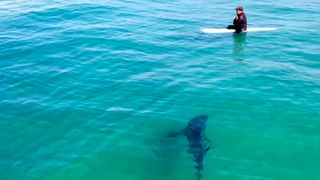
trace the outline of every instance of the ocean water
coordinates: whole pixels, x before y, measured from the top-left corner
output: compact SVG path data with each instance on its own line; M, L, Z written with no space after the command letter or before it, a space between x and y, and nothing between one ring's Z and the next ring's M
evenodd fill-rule
M314 180L320 178L320 42L319 34L320 4L319 0L293 1L286 0L272 1L265 0L253 1L201 0L197 1L185 0L168 1L156 0L124 0L120 1L76 0L63 1L59 0L1 0L0 5L0 180L90 180L195 180L195 164L191 155L187 153L187 141L182 137L167 139L167 133L181 130L193 116L203 114L208 116L206 135L213 145L206 155L202 180ZM248 27L276 27L276 31L235 34L202 34L199 29L206 27L223 28L232 22L237 5L243 5L248 19Z

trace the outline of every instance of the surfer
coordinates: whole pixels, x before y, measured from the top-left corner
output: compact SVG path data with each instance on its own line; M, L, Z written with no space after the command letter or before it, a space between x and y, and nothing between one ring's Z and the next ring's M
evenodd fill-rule
M230 25L226 28L229 29L234 29L236 30L235 33L239 34L240 32L248 30L247 29L247 19L243 9L243 7L239 6L236 9L235 7L236 12L236 16L233 21L233 25Z

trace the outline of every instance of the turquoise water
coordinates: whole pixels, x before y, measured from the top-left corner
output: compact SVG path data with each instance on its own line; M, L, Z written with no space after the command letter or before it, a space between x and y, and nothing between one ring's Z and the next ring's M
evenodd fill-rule
M206 164L202 179L251 180L287 180L316 179L320 177L320 76L319 1L311 0L304 2L287 0L250 2L244 1L232 2L224 0L214 1L200 1L180 0L171 2L157 0L93 1L77 0L62 1L58 0L27 1L23 0L1 0L0 6L0 179L9 180L102 179L151 180L195 180L195 171L192 156L187 153L187 143L184 138L169 139L165 137L168 132L181 130L191 118L200 114L208 115L207 134L213 145L205 158ZM234 15L234 8L240 4L245 7L249 27L276 27L277 31L250 33L238 35L228 34L201 34L200 29L205 27L222 28L231 23Z

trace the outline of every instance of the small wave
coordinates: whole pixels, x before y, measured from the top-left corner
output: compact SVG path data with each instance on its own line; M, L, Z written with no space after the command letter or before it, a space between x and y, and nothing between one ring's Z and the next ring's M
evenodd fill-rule
M111 107L107 109L108 112L121 111L129 112L134 111L134 110L130 108L116 107Z

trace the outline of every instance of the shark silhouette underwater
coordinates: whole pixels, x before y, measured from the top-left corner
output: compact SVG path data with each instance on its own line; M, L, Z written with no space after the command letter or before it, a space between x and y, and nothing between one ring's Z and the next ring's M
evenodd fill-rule
M196 163L195 167L197 171L196 174L197 180L200 180L202 176L202 172L204 169L204 157L206 153L210 150L210 141L205 137L206 123L208 116L204 115L198 115L200 116L196 116L189 121L186 127L182 131L176 132L172 132L168 134L168 137L172 138L181 135L185 136L188 141L189 145L188 149L188 153L192 154L194 158L195 163Z

